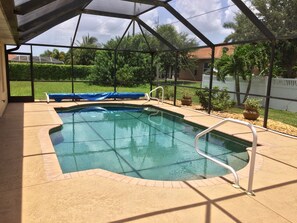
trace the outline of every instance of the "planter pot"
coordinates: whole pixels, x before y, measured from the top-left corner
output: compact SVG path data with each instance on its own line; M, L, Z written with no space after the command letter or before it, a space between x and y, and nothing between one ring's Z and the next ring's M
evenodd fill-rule
M192 99L190 98L182 98L181 101L182 105L187 105L188 106L192 105Z
M244 118L250 120L257 120L257 119L259 116L260 115L258 111L256 111L244 110L243 113Z

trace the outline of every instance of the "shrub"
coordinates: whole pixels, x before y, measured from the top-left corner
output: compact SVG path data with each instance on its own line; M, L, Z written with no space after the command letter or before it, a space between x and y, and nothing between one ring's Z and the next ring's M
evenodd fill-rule
M118 54L117 59L117 71L116 73L117 85L130 87L139 85L148 82L149 80L150 69L149 69L143 65L141 66L137 66L137 62L133 63L133 58L126 58L122 54ZM107 86L112 86L114 83L114 54L110 52L104 51L97 51L95 59L95 65L92 71L88 78L92 84L103 84Z
M184 89L182 93L182 94L183 99L188 99L192 97L190 91L186 89Z
M136 69L133 67L128 66L130 65L125 64L123 67L118 70L116 76L117 80L117 84L120 86L132 87L133 86L137 85L136 81L135 83L134 73Z
M169 100L174 97L174 92L172 88L169 88L169 86L164 86L164 99ZM161 96L161 92L160 93L160 98ZM159 90L161 91L161 89Z
M71 65L44 64L34 63L33 68L34 80L71 80L72 76L72 69ZM30 78L30 64L26 63L11 63L9 64L10 74L10 79L15 81L20 80L25 80ZM93 66L78 65L74 65L73 70L74 78L85 80L87 76L91 73Z
M260 104L261 100L256 98L247 98L247 99L244 104L246 110L251 111L257 111L257 113L260 109Z
M113 57L111 52L103 51L98 51L96 54L95 61L95 65L92 70L91 74L87 77L91 84L100 85L102 84L108 86L112 86L113 84L113 76L114 68Z
M226 89L224 89L220 91L218 87L214 87L212 91L211 104L211 110L217 111L221 111L226 110L234 105L234 102L230 100L230 97ZM198 96L200 102L203 109L207 110L209 105L209 89L207 88L203 89L205 90L200 90L196 91L196 95Z

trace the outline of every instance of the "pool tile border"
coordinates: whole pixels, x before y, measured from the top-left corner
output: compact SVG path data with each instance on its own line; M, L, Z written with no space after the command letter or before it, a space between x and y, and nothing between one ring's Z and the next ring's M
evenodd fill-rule
M61 120L55 111L54 106L48 109L49 113L56 124L46 126L40 129L39 133L39 137L44 163L45 172L47 177L47 181L56 181L87 177L98 176L110 179L119 182L132 185L144 186L148 187L171 188L177 189L188 188L188 184L194 187L205 187L217 185L222 184L230 184L230 182L233 182L234 178L232 174L216 177L206 179L183 181L161 181L135 178L128 176L123 175L105 170L101 169L94 169L63 174L61 169L53 146L50 139L49 134L50 130L57 127L63 125ZM245 167L237 172L240 179L248 178L250 166L250 161ZM263 156L257 156L256 159L254 172L257 172L261 167L263 163ZM257 146L257 152L259 152L264 146ZM118 104L135 105L135 104L119 102ZM160 105L152 104L148 104L151 106L160 107ZM249 157L251 155L250 147L248 148ZM166 107L162 106L162 109L165 109L169 111ZM64 107L70 107L74 105L72 104Z

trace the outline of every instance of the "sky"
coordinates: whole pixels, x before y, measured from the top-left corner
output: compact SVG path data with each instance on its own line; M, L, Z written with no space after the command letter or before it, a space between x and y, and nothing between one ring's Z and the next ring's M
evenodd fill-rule
M223 28L223 24L226 22L232 22L238 10L231 0L174 0L169 4L175 9L190 22L211 41L214 43L219 43L223 42L224 38L232 32L232 30ZM83 14L81 20L76 37L75 44L83 38L81 37L87 35L94 36L98 39L100 43L104 43L111 38L115 38L117 36L122 36L130 21L126 19L121 19ZM71 41L74 36L74 32L78 21L78 16L77 16L69 20L56 26L42 34L29 41L29 43L35 43L59 45L70 45ZM158 7L159 8L149 11L139 17L151 27L156 27L156 25L169 24L173 24L178 31L188 33L189 37L194 38L200 46L206 45L190 31L165 9ZM52 49L54 48L37 47L33 47L33 54L38 55L48 49ZM59 50L66 51L69 49L59 48Z

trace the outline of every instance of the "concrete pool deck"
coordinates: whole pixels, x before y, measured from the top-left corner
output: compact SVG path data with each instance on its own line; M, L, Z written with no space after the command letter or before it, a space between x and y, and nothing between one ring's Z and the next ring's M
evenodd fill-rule
M247 196L243 189L236 189L231 186L230 182L233 178L223 177L218 180L202 185L195 183L181 182L178 187L173 184L158 186L140 181L132 182L128 180L110 177L109 173L103 174L82 173L52 180L47 170L53 167L51 163L45 161L49 157L55 157L54 153L45 149L44 142L48 136L47 130L62 123L55 115L53 107L67 107L79 104L85 104L81 102L65 102L61 103L10 103L0 121L0 222L164 222L297 222L297 139L292 138L273 133L258 127L258 143L262 145L258 151L256 159L261 161L255 173L253 188L256 196ZM208 127L216 123L221 119L197 111L165 105L158 105L163 108L183 114L186 119ZM251 134L247 127L232 123L219 127L220 131L245 139L251 140ZM240 185L246 190L248 178L243 175L240 180ZM142 104L144 101L126 101L129 103Z

